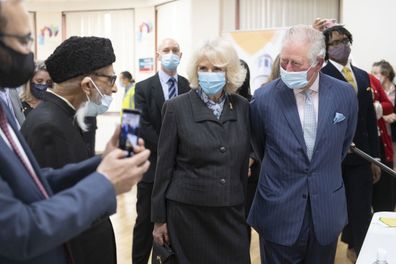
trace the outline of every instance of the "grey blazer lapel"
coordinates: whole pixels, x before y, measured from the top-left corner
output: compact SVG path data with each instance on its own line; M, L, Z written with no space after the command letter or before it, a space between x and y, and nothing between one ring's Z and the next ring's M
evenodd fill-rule
M180 75L178 75L178 85L177 83L178 89L178 95L180 95L189 91L190 89L189 84L185 79L180 77Z
M191 90L188 95L189 95L190 100L194 119L195 122L200 122L210 120L210 121L219 122L212 112L211 111L199 97L196 93L195 90Z
M227 121L233 121L237 120L237 109L235 109L233 108L237 106L234 104L233 95L231 94L226 97L226 100L224 104L223 111L220 117L220 122L224 124Z
M305 141L303 136L303 132L300 119L298 112L295 96L293 90L288 88L282 81L279 81L279 87L278 85L279 92L277 98L277 102L282 106L281 108L284 115L287 120L292 131L298 141L305 151L306 153L306 146Z
M10 100L12 104L14 112L20 126L22 126L23 123L25 119L25 117L22 111L22 105L16 89L9 89L9 94Z

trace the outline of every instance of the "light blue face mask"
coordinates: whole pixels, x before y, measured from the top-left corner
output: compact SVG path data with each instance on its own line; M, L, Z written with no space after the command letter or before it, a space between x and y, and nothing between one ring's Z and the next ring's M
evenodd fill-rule
M87 103L85 116L95 117L96 116L100 114L104 113L108 110L110 105L112 101L112 97L108 95L102 94L95 83L94 83L92 79L90 79L90 80L98 92L101 97L101 101L100 104L97 104L89 99L88 95L87 97L88 101Z
M177 65L178 66L180 62L180 58L178 55L171 53L166 53L168 54L163 54L161 57L161 64L167 69L172 71L177 69Z
M295 72L291 72L284 70L281 65L280 68L280 75L283 82L285 83L288 88L293 89L297 89L305 87L308 84L307 75L312 66L310 66L307 70L303 71Z
M209 95L207 96L212 96L217 94L221 92L223 89L226 83L225 72L198 72L198 76L199 84L205 94Z

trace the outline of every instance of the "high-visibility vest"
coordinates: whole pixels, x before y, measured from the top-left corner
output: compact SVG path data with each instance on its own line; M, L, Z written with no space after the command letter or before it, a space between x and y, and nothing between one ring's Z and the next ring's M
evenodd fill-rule
M134 97L135 91L135 86L133 85L128 91L125 95L123 99L122 105L122 109L134 109L135 107Z

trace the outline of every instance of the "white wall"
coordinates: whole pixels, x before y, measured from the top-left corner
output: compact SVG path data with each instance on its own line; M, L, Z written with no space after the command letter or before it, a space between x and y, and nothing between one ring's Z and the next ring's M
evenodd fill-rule
M37 12L36 17L36 29L35 27L36 34L35 38L37 41L37 51L36 58L39 60L45 60L55 49L62 41L62 18L61 13L57 12Z
M341 21L345 26L353 35L352 56L354 63L359 67L370 72L372 63L383 59L387 60L396 68L396 51L395 46L396 40L395 29L396 1L392 0L343 0L342 6Z
M157 7L158 27L157 31L158 42L167 37L174 38L180 44L181 52L183 53L180 64L178 68L178 73L181 75L186 76L186 71L192 54L196 48L203 40L219 36L222 30L220 30L222 22L220 14L221 0L179 0Z
M139 81L145 79L154 74L155 66L154 68L155 62L155 10L154 6L149 7L135 8L135 55L134 53L135 61L135 68L132 73L136 81ZM152 60L152 70L140 70L139 62L141 65L143 60L143 61L148 67Z

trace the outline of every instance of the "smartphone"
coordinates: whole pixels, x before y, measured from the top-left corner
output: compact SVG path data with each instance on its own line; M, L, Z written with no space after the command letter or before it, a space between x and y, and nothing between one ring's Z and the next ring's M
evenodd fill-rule
M128 157L132 156L134 147L138 146L138 141L140 124L141 112L138 110L126 109L122 109L121 126L121 130L119 140L119 147L124 150L128 151Z

